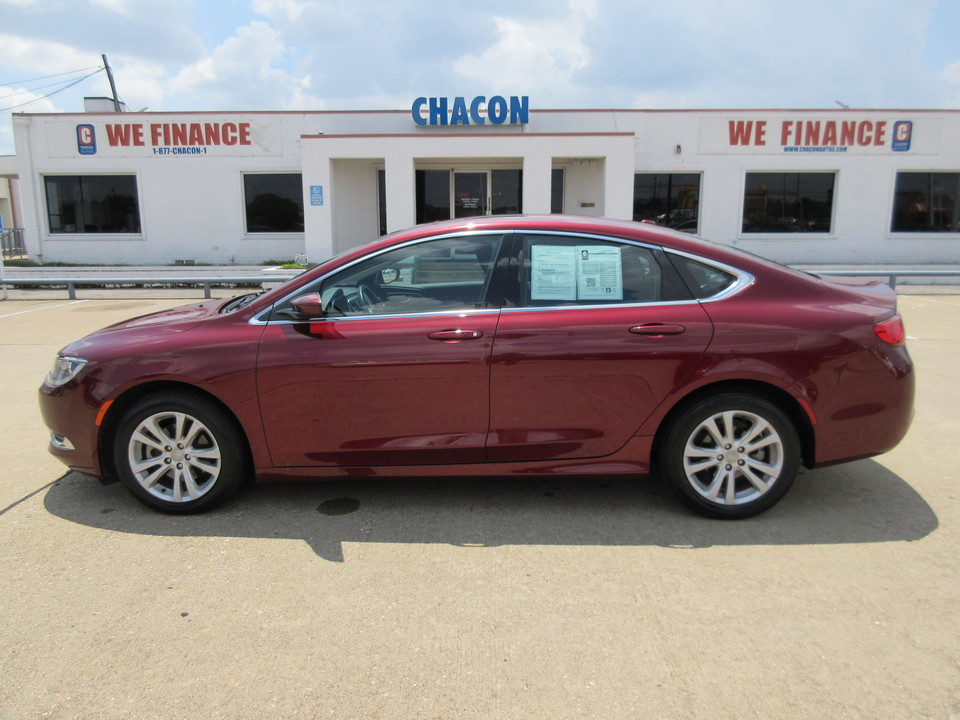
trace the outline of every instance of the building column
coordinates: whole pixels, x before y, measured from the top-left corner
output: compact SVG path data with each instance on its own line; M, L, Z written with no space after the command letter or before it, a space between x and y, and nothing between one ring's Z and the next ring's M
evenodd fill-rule
M539 155L535 156L526 155L523 159L523 184L522 211L526 214L549 214L551 210L552 168L552 156L548 155L544 156Z
M633 220L634 164L634 158L632 153L618 153L614 155L607 155L604 159L604 191L603 214L611 218L626 220Z
M392 232L411 227L416 224L416 201L415 164L413 158L409 156L394 156L384 158L387 226L387 231Z
M309 162L309 171L305 162L303 176L304 206L304 250L309 261L314 262L334 256L334 224L331 204L334 199L332 183L333 176L330 158L323 157L314 162ZM322 198L314 189L321 188Z

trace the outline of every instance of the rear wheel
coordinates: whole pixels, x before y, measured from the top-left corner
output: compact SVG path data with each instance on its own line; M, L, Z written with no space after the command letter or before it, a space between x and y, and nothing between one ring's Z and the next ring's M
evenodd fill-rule
M769 509L783 497L794 480L799 465L800 447L797 431L785 413L774 404L760 397L744 393L725 393L702 400L683 411L668 429L661 462L667 481L683 502L698 513L712 518L735 519L750 517Z
M220 407L211 401L186 394L170 392L146 397L128 409L118 425L113 455L115 468L121 480L136 498L150 507L164 512L180 514L201 512L211 508L233 494L242 484L249 471L242 431L236 421Z

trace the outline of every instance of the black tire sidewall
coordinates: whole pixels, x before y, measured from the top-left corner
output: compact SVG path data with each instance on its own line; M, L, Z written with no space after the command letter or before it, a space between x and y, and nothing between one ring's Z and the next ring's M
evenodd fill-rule
M670 425L662 449L660 464L664 478L682 502L699 514L716 519L741 519L754 516L767 510L781 500L794 481L800 462L800 444L796 428L787 415L775 404L761 397L745 393L723 393L699 401L682 411ZM752 502L732 506L714 503L704 497L692 486L686 475L683 465L684 448L691 435L702 422L713 415L730 410L754 413L769 422L780 436L784 457L781 474L766 493Z
M163 393L145 397L127 409L117 426L113 440L112 455L115 470L122 483L139 501L156 510L172 514L192 514L209 510L235 493L243 483L248 471L248 465L242 431L232 416L216 404L202 398L180 393ZM219 448L221 456L221 469L213 487L197 499L179 503L166 501L153 495L140 485L129 467L128 450L132 434L145 418L161 412L182 412L202 422L213 436Z

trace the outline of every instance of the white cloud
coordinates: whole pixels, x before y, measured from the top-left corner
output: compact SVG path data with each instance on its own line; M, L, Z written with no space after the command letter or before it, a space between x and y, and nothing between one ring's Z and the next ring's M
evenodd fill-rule
M499 16L494 18L499 40L479 53L468 53L456 61L454 68L459 74L475 82L486 84L496 83L498 87L508 90L537 92L541 103L568 95L573 91L573 75L589 65L591 53L583 38L584 25L596 16L595 4L590 0L572 0L565 14L554 17L539 19Z
M957 61L946 66L940 73L939 77L952 84L960 84L960 58Z
M227 109L273 107L277 109L290 109L290 102L304 86L301 80L273 66L284 54L285 47L277 32L265 22L256 21L237 29L235 36L229 38L216 48L210 56L182 69L171 82L181 92L199 102L202 109Z
M309 1L305 2L300 0L253 0L252 5L253 11L264 16L274 18L282 18L288 21L296 22L308 8L315 4Z
M99 54L83 51L62 42L39 40L16 36L0 35L0 45L3 49L4 63L5 67L14 67L44 76L75 70L79 68L99 66L102 61Z
M0 87L0 108L4 109L23 105L28 102L30 104L22 108L22 112L40 112L44 113L60 111L50 99L42 99L39 95L21 88L13 87ZM3 113L2 117L4 121L0 123L0 155L13 154L14 150L13 128L7 113Z
M132 17L134 13L131 4L133 0L88 0L93 5L98 6L124 16Z

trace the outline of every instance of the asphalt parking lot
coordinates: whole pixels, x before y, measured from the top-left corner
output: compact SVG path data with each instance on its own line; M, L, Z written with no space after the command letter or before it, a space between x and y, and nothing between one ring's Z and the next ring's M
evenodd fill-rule
M0 650L0 719L153 718L663 718L958 718L960 712L960 295L905 295L899 298L918 372L917 416L900 447L879 458L803 473L786 499L762 517L732 524L689 515L656 479L338 481L255 487L209 515L176 518L156 514L139 505L121 487L69 472L48 454L35 394L58 348L85 333L130 316L186 302L177 298L9 300L0 303L0 374L5 420L0 441Z

